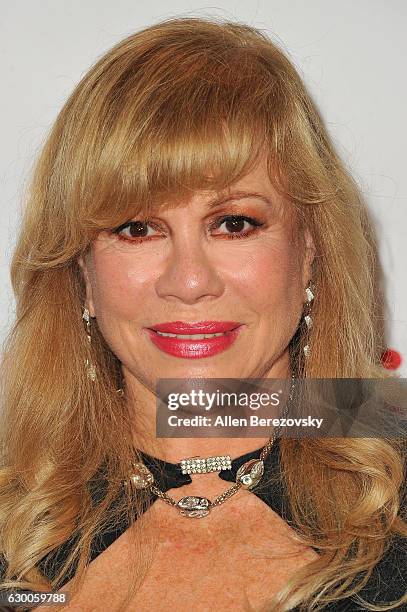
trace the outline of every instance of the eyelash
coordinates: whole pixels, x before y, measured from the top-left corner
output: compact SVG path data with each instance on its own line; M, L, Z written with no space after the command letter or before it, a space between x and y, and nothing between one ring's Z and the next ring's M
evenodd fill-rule
M253 227L253 229L243 231L239 233L220 234L230 240L237 239L242 239L252 235L258 231L264 224L256 218L242 215L225 215L211 223L209 227L211 230L219 228L225 221L232 220L242 220L250 223ZM120 233L125 229L140 223L159 229L158 227L146 221L130 221L120 226L112 231L116 235L118 239L128 242L136 243L140 243L153 240L157 237L155 236L135 237L131 238L126 237Z

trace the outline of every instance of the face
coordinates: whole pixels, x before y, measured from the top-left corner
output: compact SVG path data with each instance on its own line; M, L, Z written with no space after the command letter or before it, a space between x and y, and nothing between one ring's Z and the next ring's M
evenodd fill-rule
M158 378L252 378L289 376L288 345L298 326L306 298L305 289L311 277L311 267L315 248L308 230L295 234L290 216L281 214L288 207L272 188L264 162L222 194L199 192L179 207L159 212L147 220L131 219L131 223L109 232L103 231L92 244L88 256L79 260L86 284L87 306L92 317L96 317L99 329L111 349L121 362L126 383L136 381L153 390ZM210 324L189 326L201 322ZM168 337L161 333L177 334Z

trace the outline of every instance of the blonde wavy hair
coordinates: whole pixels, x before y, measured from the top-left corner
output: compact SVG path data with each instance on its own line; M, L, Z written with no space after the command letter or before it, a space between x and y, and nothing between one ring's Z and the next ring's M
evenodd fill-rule
M381 313L377 306L375 240L358 187L336 153L318 111L289 58L262 32L246 25L207 19L181 18L164 21L129 36L104 55L81 80L59 114L35 166L17 246L12 260L11 275L16 301L16 321L6 341L3 352L0 493L0 549L8 565L1 589L16 587L43 591L56 589L66 571L77 563L72 588L79 589L85 574L91 541L103 528L124 518L133 522L147 507L143 491L137 492L136 504L128 493L116 507L113 503L135 457L129 408L116 389L120 386L120 363L104 341L94 320L92 348L87 341L81 316L86 293L78 261L102 229L111 228L160 206L175 205L198 189L223 189L245 175L265 150L271 182L310 230L317 249L313 279L317 294L313 307L312 352L306 363L301 358L306 332L300 325L291 343L298 371L303 378L384 378L390 376L379 364L383 346ZM296 531L303 542L320 550L319 558L302 568L268 604L267 609L282 612L300 604L304 610L320 609L329 602L358 593L396 535L407 537L407 525L402 516L401 494L404 477L404 439L348 438L297 440L281 439L281 461ZM55 579L50 582L37 567L40 560L74 535L77 543ZM108 490L100 502L94 505L88 487L104 464ZM129 595L139 587L150 561L137 556L138 535L135 530L134 545L136 557ZM99 375L94 383L86 376L85 359L95 363ZM388 610L395 606L365 605L369 610Z

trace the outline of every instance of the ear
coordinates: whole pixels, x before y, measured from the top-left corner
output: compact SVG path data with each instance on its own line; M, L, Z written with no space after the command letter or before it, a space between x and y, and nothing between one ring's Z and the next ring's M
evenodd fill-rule
M304 290L308 285L312 277L312 269L315 256L316 252L316 249L313 238L308 228L305 228L303 235L304 255L302 265L302 278Z
M93 297L92 285L90 279L89 264L88 256L80 256L77 261L82 271L83 276L85 284L86 292L86 302L84 306L88 309L91 317L95 319L95 311Z

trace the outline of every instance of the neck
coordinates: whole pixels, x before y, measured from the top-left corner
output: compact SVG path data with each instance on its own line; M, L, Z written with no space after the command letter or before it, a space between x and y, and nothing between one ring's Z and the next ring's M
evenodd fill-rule
M126 391L126 400L130 410L130 414L134 415L132 433L134 447L154 457L173 463L178 463L184 458L197 456L204 457L223 455L229 455L232 459L255 450L264 446L273 434L273 428L270 429L270 434L266 437L224 438L220 437L202 438L157 438L155 429L156 423L156 396L153 390L146 387L123 366L123 374ZM291 377L288 352L267 371L266 375L247 377L250 378L271 378L285 379Z

